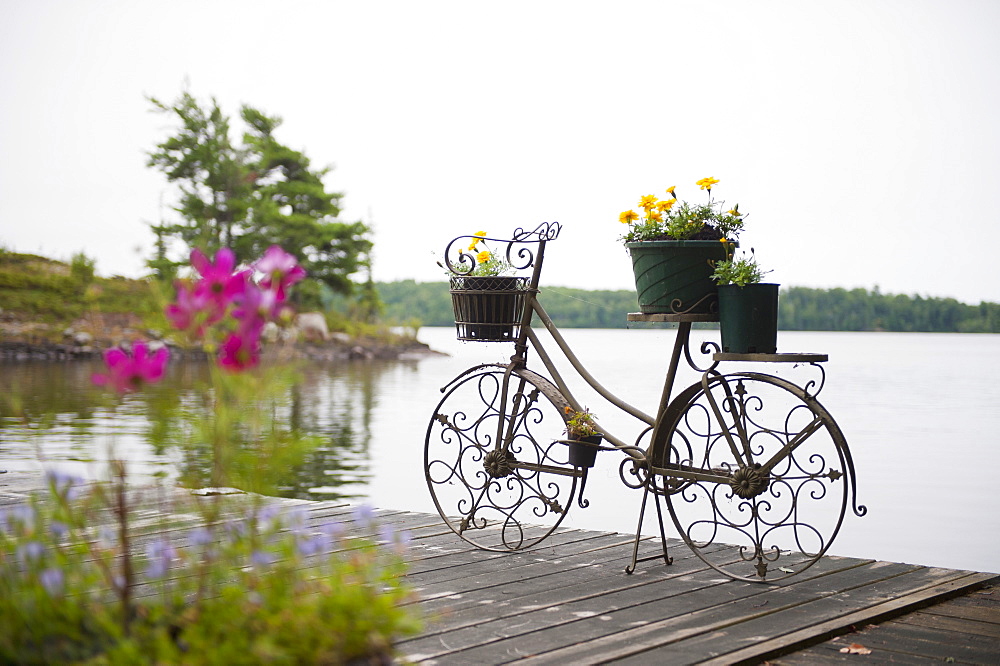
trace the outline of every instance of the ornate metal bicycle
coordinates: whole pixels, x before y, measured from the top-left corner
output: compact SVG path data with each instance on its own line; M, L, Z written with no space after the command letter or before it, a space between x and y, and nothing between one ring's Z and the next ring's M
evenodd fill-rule
M562 226L546 222L530 232L518 228L511 239L484 239L506 246L505 260L518 270L531 269L531 278L473 277L476 261L462 236L451 241L446 250L459 339L514 342L514 353L507 364L484 364L467 369L441 390L444 394L428 425L425 442L425 475L435 505L449 527L463 539L483 549L506 551L529 548L546 538L560 525L575 500L582 508L589 467L570 463L568 440L562 437L568 412L582 409L530 323L536 316L581 378L610 403L637 420L641 431L631 444L598 425L607 445L598 448L624 453L618 472L625 486L644 492L631 562L625 571L632 573L638 562L662 558L669 565L662 502L680 537L705 563L735 580L780 580L812 566L828 549L841 527L848 505L860 517L867 509L857 504L854 465L847 443L835 420L816 398L825 384L824 354L726 354L713 343L702 343L701 354L712 358L704 369L696 363L688 346L692 322L718 320L714 314L628 314L629 321L677 322L678 329L655 417L625 402L603 387L581 364L537 299L540 274L547 242L557 239ZM801 387L777 376L755 372L718 372L719 363L743 361L803 364L819 375ZM640 532L649 497L654 497L663 554L638 558ZM670 398L681 356L702 378ZM551 380L526 367L529 348L534 351ZM452 248L460 242L459 261L452 262Z

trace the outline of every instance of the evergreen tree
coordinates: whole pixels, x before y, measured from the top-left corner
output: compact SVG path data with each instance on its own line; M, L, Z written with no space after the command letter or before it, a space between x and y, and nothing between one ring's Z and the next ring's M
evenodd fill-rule
M244 104L240 116L247 128L238 146L230 139L230 120L214 100L205 108L186 90L172 105L150 98L156 111L177 118L178 130L149 153L148 165L165 173L168 181L177 185L180 195L176 209L183 221L155 226L160 249L148 265L162 274L166 272L161 244L174 238L190 248L198 247L210 254L222 247L231 247L240 263L258 258L269 245L277 244L296 256L311 277L335 292L349 294L354 288L350 277L368 264L372 244L366 224L339 221L341 193L327 191L322 179L330 169L314 169L305 154L279 143L273 134L283 121ZM317 293L316 289L305 288L303 294Z

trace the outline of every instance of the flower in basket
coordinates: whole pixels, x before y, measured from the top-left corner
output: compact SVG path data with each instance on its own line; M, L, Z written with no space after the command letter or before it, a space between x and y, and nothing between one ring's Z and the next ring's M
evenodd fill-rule
M568 436L574 439L581 439L595 435L599 433L596 422L594 421L595 415L590 412L588 408L578 412L568 405L564 412L569 416L566 420L566 432Z
M727 244L727 260L714 262L714 271L711 277L719 286L732 285L743 287L747 285L760 283L764 275L772 271L763 271L756 260L753 248L751 248L749 256L745 253L737 259L732 244Z
M623 211L618 218L621 223L629 225L629 229L620 239L626 243L662 240L727 240L735 242L743 226L744 216L738 209L738 204L727 210L724 202L714 200L711 195L712 187L720 181L709 176L696 182L700 189L708 192L708 202L701 204L692 204L685 201L678 201L674 185L666 189L667 197L662 199L652 194L642 196L637 205L642 213L631 210Z
M489 277L507 275L512 269L511 264L503 259L487 246L486 231L477 231L471 238L469 245L463 250L459 249L459 255L456 262L448 261L449 267L453 272L463 276L482 277Z

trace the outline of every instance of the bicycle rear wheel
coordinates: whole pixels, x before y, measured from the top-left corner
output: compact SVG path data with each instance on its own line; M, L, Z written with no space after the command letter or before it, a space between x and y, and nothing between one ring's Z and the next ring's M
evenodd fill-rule
M435 505L449 527L463 539L483 549L500 551L521 550L539 543L560 525L573 500L580 472L568 463L568 447L557 442L565 427L566 399L548 380L527 369L513 369L505 381L506 366L486 365L471 369L453 381L430 419L425 440L425 476Z
M803 389L780 378L756 373L708 375L703 382L686 389L672 402L665 415L666 437L652 445L650 460L656 474L662 475L662 488L673 523L684 541L706 564L732 578L746 581L780 580L800 572L819 561L839 532L854 485L854 465L842 431L824 407ZM862 516L866 508L854 505L855 512Z

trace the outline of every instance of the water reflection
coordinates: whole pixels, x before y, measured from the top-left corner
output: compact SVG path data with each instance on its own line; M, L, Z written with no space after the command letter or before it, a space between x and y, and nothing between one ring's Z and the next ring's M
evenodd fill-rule
M89 362L56 363L52 362L0 364L0 469L37 470L40 459L98 479L104 472L103 465L111 456L127 459L132 476L164 475L192 485L209 485L212 478L213 454L207 425L215 397L208 363L189 361L171 364L163 382L121 399L91 385L90 377L101 365ZM389 362L356 364L309 364L297 369L295 382L281 386L275 396L256 396L251 405L243 405L228 434L230 464L265 469L272 473L275 493L283 497L357 500L365 498L365 489L372 476L370 447L373 413L379 405L379 379L393 364ZM262 432L251 426L263 416L270 425ZM305 438L306 446L296 447L294 443Z

